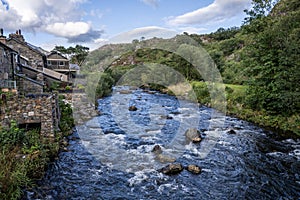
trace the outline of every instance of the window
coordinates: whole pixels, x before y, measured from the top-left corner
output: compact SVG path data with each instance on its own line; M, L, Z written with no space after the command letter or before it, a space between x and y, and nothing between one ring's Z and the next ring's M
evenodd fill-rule
M64 66L65 65L64 61L60 61L59 64L59 66Z
M47 63L47 65L51 66L52 65L51 61L48 60Z

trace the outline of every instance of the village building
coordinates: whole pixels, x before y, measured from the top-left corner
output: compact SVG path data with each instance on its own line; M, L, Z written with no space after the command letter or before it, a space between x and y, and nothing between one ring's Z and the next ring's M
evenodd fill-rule
M7 39L3 34L3 29L1 29L0 40L1 46L6 46L1 49L13 52L13 58L11 58L10 62L6 59L5 61L4 58L0 61L0 67L3 72L2 76L7 76L7 72L12 77L17 76L34 84L32 87L29 84L28 86L20 80L18 85L22 87L24 92L41 93L45 87L50 87L53 82L58 82L62 83L66 85L70 84L72 77L72 73L75 74L77 70L70 69L70 64L68 59L59 52L49 52L33 45L25 41L24 37L21 32L21 30L17 30L16 33L9 34L9 36ZM7 67L9 63L12 67ZM34 87L37 85L39 88ZM31 87L31 90L27 90L30 88Z
M47 56L47 68L63 74L68 76L68 80L71 81L75 76L79 69L77 68L80 68L73 65L75 64L70 64L70 62L68 58L58 51L51 51Z
M10 47L16 51L21 55L27 58L29 62L28 63L31 67L36 68L42 70L44 66L45 68L47 63L46 56L47 51L44 50L31 44L26 42L23 35L21 34L21 30L19 30L15 33L9 34L9 38L6 41L6 45Z

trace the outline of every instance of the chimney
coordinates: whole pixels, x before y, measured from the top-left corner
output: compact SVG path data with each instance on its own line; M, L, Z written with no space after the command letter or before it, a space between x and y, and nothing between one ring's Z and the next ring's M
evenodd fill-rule
M3 32L3 28L1 28L0 31L0 42L4 44L6 44L6 38L3 34L4 30Z
M13 34L9 34L9 38L12 38L18 40L22 42L25 42L25 40L22 34L21 35L21 30L20 29L15 31L17 32L15 34L11 33Z

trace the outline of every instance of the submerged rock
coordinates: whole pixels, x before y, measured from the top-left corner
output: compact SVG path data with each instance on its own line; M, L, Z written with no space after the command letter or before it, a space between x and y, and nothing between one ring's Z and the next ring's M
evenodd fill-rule
M171 163L176 161L176 158L170 156L165 154L163 154L162 149L160 146L161 145L155 145L152 150L151 152L152 152L156 155L155 160L159 161L161 163L168 163L172 162Z
M172 120L174 118L172 116L168 115L164 116L159 117L162 119Z
M178 111L172 111L171 114L178 115L182 113Z
M203 171L202 170L199 166L195 165L188 165L186 169L188 169L186 170L194 174L199 174Z
M202 139L200 135L200 131L195 128L192 128L188 129L185 133L186 138L188 141L192 141L193 143L197 143L201 142Z
M164 154L159 154L156 156L156 160L157 160L161 163L170 163L171 161L171 163L176 161L176 158L174 158Z
M133 92L129 90L122 90L118 92L121 94L131 94Z
M170 164L159 170L161 172L164 174L168 175L172 175L180 173L182 170L183 172L183 167L180 163L176 163L174 164Z

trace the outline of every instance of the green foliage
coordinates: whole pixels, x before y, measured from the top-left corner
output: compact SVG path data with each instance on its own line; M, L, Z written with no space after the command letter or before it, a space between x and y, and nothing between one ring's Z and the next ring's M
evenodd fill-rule
M0 152L0 199L7 200L16 200L20 198L22 194L22 187L27 186L32 184L29 177L27 175L27 167L26 163L22 160L18 160L15 156L14 151L18 150L16 149L12 151L5 150ZM22 159L24 158L20 158L18 159Z
M264 17L271 11L274 6L279 0L252 0L252 9L248 10L247 9L243 11L248 15L245 19L244 24L249 24L256 20L259 20Z
M300 42L299 38L300 34L300 10L298 9L285 14L284 17L280 16L276 17L266 17L263 19L265 28L254 36L255 37L247 47L247 51L249 56L244 62L250 67L248 71L252 78L248 92L247 101L251 108L260 110L264 110L270 114L276 114L291 115L300 111L300 106L299 104L300 100L299 86L300 82L300 61L299 48ZM262 19L257 19L254 21L258 21ZM252 26L251 22L248 26Z
M81 45L76 45L75 47L69 46L71 47L66 48L63 46L55 46L54 50L58 51L71 57L71 62L79 65L80 66L82 65L85 60L86 57L88 56L89 48Z
M81 84L78 84L76 85L78 89L85 89L85 86Z
M66 85L65 90L68 91L72 90L72 87L71 86L67 86Z
M50 88L49 86L50 91L55 91L59 89L60 85L60 83L56 81L52 81L54 82L51 82Z
M116 82L117 80L114 79L111 74L107 73L102 73L100 76L100 78L98 84L96 88L96 97L98 98L110 95L112 91L112 87Z
M192 82L192 84L193 90L196 96L199 103L205 105L206 105L210 104L211 98L210 99L210 94L207 86L205 82Z
M44 172L44 168L49 160L48 153L49 150L45 144L46 143L40 136L39 131L33 130L26 132L22 129L19 129L15 121L11 121L11 127L7 130L0 130L0 144L1 148L0 155L0 199L19 199L22 194L22 188L31 186L33 183L32 179L41 178Z
M215 32L208 35L210 37L215 40L220 41L232 38L233 37L239 32L239 28L237 27L232 27L227 29L221 28L220 28Z
M64 97L65 96L61 95L59 97L59 105L61 114L60 118L59 127L62 132L68 132L73 128L74 124L73 112L70 104L69 104L64 101L63 102Z
M24 130L18 128L17 124L15 121L11 121L11 126L9 130L2 130L0 133L0 141L2 150L4 149L8 149L17 145L21 145L24 140L25 136Z

